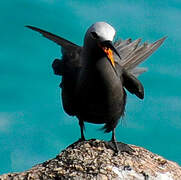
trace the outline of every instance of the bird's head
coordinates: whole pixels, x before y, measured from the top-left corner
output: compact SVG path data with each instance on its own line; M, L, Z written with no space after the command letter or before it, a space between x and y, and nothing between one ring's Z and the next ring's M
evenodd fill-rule
M113 40L116 32L114 28L110 25L105 22L98 22L94 24L87 30L86 36L85 34L84 44L90 48L99 48L103 50L103 51L107 56L110 61L112 66L115 67L115 63L113 53L116 53L120 59L122 59L121 58L118 52L114 46L113 44Z

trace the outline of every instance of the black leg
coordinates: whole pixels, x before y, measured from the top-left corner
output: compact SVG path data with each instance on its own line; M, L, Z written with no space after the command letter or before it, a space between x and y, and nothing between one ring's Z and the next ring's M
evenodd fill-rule
M79 124L81 132L81 139L80 137L79 141L85 141L84 132L84 122L80 120L79 119Z
M118 153L119 151L118 145L117 142L115 135L115 129L113 129L112 133L112 137L111 142L114 143L115 147L115 153Z
M114 149L114 151L117 156L118 152L126 152L130 154L133 154L131 153L135 152L130 146L126 144L121 142L117 142L116 140L115 133L115 129L113 129L112 133L112 137L111 141L107 142L109 149L110 147L113 151Z

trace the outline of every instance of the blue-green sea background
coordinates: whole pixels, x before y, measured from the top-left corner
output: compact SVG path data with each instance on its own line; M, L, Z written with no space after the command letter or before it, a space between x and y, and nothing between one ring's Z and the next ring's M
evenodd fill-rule
M162 46L144 63L141 66L149 68L148 72L139 77L145 88L145 99L142 101L132 95L128 96L126 111L126 115L122 124L120 123L116 130L117 134L117 139L126 143L142 146L169 159L181 164L181 0L166 0L158 1L152 0L146 1L128 0L117 0L113 1L107 0L93 0L85 1L77 0L73 1L49 0L1 0L0 3L0 174L9 172L22 171L46 160L54 157L62 150L75 141L80 137L78 122L76 118L70 117L64 113L60 99L60 91L59 87L60 77L54 75L51 66L53 59L61 57L60 48L54 43L44 38L39 34L24 27L24 25L33 25L57 34L78 44L82 45L84 34L89 26L97 21L105 21L114 26L117 31L117 38L121 37L124 39L131 37L134 39L142 37L144 41L152 42L164 36L168 36L168 38ZM106 140L110 139L111 134L106 134L98 130L102 125L86 124L86 138L97 138Z

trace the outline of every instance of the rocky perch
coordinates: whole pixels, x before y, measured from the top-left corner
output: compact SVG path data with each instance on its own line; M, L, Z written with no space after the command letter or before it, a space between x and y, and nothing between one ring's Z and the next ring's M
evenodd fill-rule
M69 146L53 159L47 161L37 165L30 169L24 172L18 173L11 173L5 174L0 176L0 180L63 180L67 179L74 180L81 180L85 179L96 180L131 180L135 179L142 180L181 180L181 168L175 163L165 159L141 147L130 145L130 147L136 151L130 154L125 152L115 155L114 151L107 146L106 142L94 139L83 142L77 142Z

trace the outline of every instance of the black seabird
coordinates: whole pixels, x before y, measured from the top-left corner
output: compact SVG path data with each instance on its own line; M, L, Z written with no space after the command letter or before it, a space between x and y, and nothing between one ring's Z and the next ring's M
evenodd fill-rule
M131 93L136 95L140 99L144 99L144 89L141 83L137 78L137 76L146 70L143 68L136 68L136 66L146 59L149 56L162 44L165 38L160 39L152 44L146 43L139 45L141 39L138 39L132 42L131 39L123 40L125 41L119 40L113 43L113 41L115 34L115 29L110 25L104 22L97 22L90 27L85 34L84 43L82 47L75 44L65 39L48 32L32 26L25 26L40 33L45 37L55 42L62 47L62 60L55 59L52 65L55 74L62 76L62 81L60 86L62 89L62 95L63 107L66 113L72 116L76 116L78 118L81 131L81 136L80 140L85 140L84 133L84 122L99 124L104 124L103 128L107 134L112 131L112 137L111 141L115 148L114 148L116 152L126 150L122 146L118 146L115 136L115 130L120 118L124 115L126 100L126 89Z

